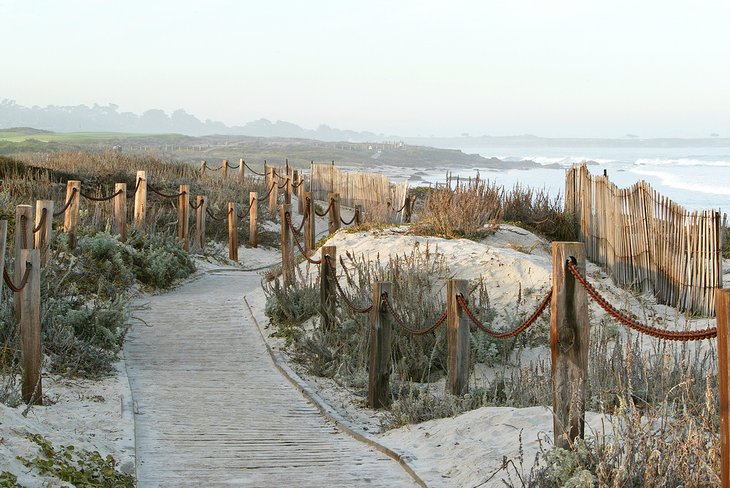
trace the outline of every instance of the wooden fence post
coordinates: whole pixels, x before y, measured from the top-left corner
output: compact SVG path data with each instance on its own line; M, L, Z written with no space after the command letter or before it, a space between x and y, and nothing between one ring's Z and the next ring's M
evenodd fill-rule
M250 246L256 248L257 246L257 200L258 202L257 192L250 192L249 197L250 208L249 211L249 242Z
M359 205L355 205L355 222L356 226L357 226L361 225L364 221L364 208L363 206L358 204Z
M25 403L30 404L41 405L43 401L41 379L41 321L40 298L41 255L40 250L23 249L20 253L20 260L16 262L16 268L23 277L27 267L31 267L28 281L23 289L18 293L21 310L19 325L21 337L21 352L23 369L22 376L22 398Z
M33 208L29 205L18 205L16 208L14 251L15 264L21 262L21 251L25 249L32 249L34 244L33 235ZM21 315L21 306L19 294L14 293L14 308L17 323L20 323ZM16 265L14 268L13 279L15 283L20 283L22 279L24 271L21 271L21 267Z
M121 242L125 242L127 237L127 197L126 195L127 187L126 183L115 183L115 192L121 192L114 198L113 207L113 232L118 235Z
M205 175L207 164L205 160L202 160L200 164L200 176L201 178L205 176Z
M40 251L41 266L46 266L50 257L50 245L52 238L52 230L54 207L54 200L38 200L36 204L35 227L38 229L35 233L35 248Z
M221 164L222 178L223 180L227 180L228 170L228 160L226 159L224 159Z
M240 158L239 162L238 173L238 182L242 184L245 180L245 163L243 158Z
M136 179L137 190L135 194L134 211L134 224L136 228L140 229L144 227L146 214L147 188L146 171L138 171Z
M287 204L291 204L292 189L291 182L291 178L287 175L284 185L284 202Z
M207 199L205 195L198 195L196 198L196 225L195 244L201 252L205 250L205 233L206 219Z
M293 239L291 229L286 219L286 214L291 212L291 204L281 204L280 207L281 229L282 267L282 274L284 286L292 285L294 280L293 270L292 249Z
M403 217L403 222L405 223L409 223L411 222L412 214L412 207L411 209L412 202L411 198L408 196L406 196L404 204Z
M329 235L333 235L339 229L341 225L340 202L340 197L338 193L328 193L328 205L331 203L332 207L329 213Z
M0 278L1 280L4 274L5 264L5 256L7 241L7 228L8 220L0 220ZM3 300L2 287L2 283L0 283L0 303L1 305Z
M75 247L77 239L77 230L81 196L80 197L81 182L77 180L67 180L66 196L66 200L63 205L73 198L70 204L64 213L64 232L68 237L68 245L71 249Z
M271 190L268 201L269 214L275 219L278 196L278 184L277 179L274 174L276 168L268 168L271 174L270 178L271 182L269 188L267 188L267 191Z
M584 430L585 397L589 346L589 330L587 292L575 279L567 267L567 260L574 258L578 269L584 276L586 268L586 255L584 243L574 242L552 242L552 279L551 326L550 335L552 359L554 430L554 445L568 450L577 437L583 438Z
M373 286L373 306L370 314L369 367L368 397L367 402L369 407L375 409L386 407L390 402L389 380L390 374L391 340L392 329L390 315L382 303L381 297L382 293L391 294L392 285L388 282L375 282Z
M322 246L321 251L320 280L320 312L323 330L330 330L334 328L335 324L337 299L336 280L336 246Z
M730 289L717 289L715 295L716 322L717 332L720 401L721 475L721 488L730 488Z
M178 209L178 236L181 241L184 250L189 252L189 242L188 238L189 222L189 185L185 184L179 186Z
M237 214L234 202L228 202L228 220L229 242L229 260L238 261L238 237Z
M470 340L469 319L457 300L459 294L468 297L469 280L463 280L449 279L447 283L447 327L448 355L447 362L448 368L447 391L453 395L462 395L468 391L470 352Z
M315 222L315 212L313 196L313 192L304 192L305 206L305 211L308 215L305 215L306 221L304 230L305 248L305 253L309 256L314 252L316 227Z
M296 192L298 203L298 211L299 215L304 215L305 208L304 195L304 173L296 175L294 179L298 186L296 188Z

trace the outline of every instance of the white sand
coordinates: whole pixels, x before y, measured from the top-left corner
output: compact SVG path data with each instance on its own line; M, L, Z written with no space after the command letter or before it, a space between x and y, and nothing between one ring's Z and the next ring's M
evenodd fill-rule
M434 420L378 434L384 444L407 454L429 486L440 487L504 486L505 471L495 474L505 458L517 461L521 435L524 452L521 476L528 474L538 448L538 439L552 438L552 416L547 406L520 409L485 407L451 418ZM450 277L468 279L484 277L488 286L492 306L501 311L503 317L515 316L517 296L520 289L524 300L519 310L523 315L530 312L549 289L551 270L549 245L523 229L505 225L494 235L480 243L466 240L448 240L408 235L406 226L354 233L341 230L327 244L337 246L339 256L347 251L385 262L390 255L409 253L414 245L444 254ZM131 413L120 398L129 398L126 378L122 375L99 382L45 380L46 395L60 398L56 405L34 408L26 419L21 416L22 407L15 410L0 405L0 469L24 474L27 470L14 459L18 455L29 456L35 449L23 438L30 433L41 433L57 444L72 444L79 448L98 450L103 454L110 453L128 470L133 469L133 434ZM352 391L331 380L309 376L302 366L290 361L290 365L328 402L343 416L369 432L378 433L383 413L365 409L361 391ZM685 319L671 308L659 305L650 297L636 297L613 286L609 278L593 265L588 265L589 278L615 305L638 314L659 317L672 328L684 328ZM239 250L240 263L232 263L225 258L209 256L198 261L199 273L233 269L259 269L280 262L280 251L265 248L249 249L242 246ZM549 359L549 351L544 347L524 352L523 363ZM261 290L247 298L259 316L263 315L265 296ZM472 381L487 381L494 376L494 368L478 365ZM25 475L19 480L26 486L40 486L46 481L32 475ZM600 429L601 416L589 413L586 420L595 429ZM285 350L283 340L269 337L267 341L274 349ZM317 234L326 233L326 219L317 218ZM692 323L693 328L712 326L715 321L705 320ZM227 255L225 247L218 245L213 254ZM596 317L604 316L592 303L591 308ZM726 283L730 283L730 268L726 266ZM651 350L654 341L646 340L646 349ZM442 380L432 389L444 389ZM349 219L351 214L343 210L343 219ZM270 224L271 230L279 230L279 224ZM294 215L295 226L301 217Z
M26 407L11 408L0 404L0 472L9 471L17 475L20 484L28 487L59 486L59 481L29 472L16 457L34 458L38 451L37 446L25 438L31 434L41 434L52 442L55 447L74 445L76 450L99 451L103 457L110 453L122 471L134 475L134 429L131 397L124 364L121 360L115 366L118 373L99 381L66 379L53 375L43 375L44 396L51 400L46 406L34 406L24 418L22 414Z
M484 407L452 418L434 420L378 434L387 446L408 453L418 472L430 486L439 487L505 486L501 479L507 479L507 471L499 470L505 458L516 463L523 477L529 473L539 448L538 439L552 439L552 415L548 406L521 408ZM550 246L526 230L504 225L497 233L480 243L464 240L448 240L408 235L406 226L355 233L340 231L328 241L326 245L336 245L340 256L346 251L385 263L391 255L409 253L416 244L424 251L427 244L431 252L443 253L449 269L449 276L464 279L485 278L493 307L514 315L517 295L521 287L524 302L519 309L523 314L530 313L550 288L551 272ZM688 322L684 316L670 307L658 305L652 297L634 295L614 286L609 277L589 262L587 271L590 281L617 307L636 314L640 318L657 319L670 329L682 329ZM327 401L342 415L370 432L379 433L382 414L363 407L363 391L352 391L329 379L311 377L301 365L290 364ZM549 366L549 350L545 346L523 351L522 364L543 360ZM497 369L478 364L470 382L478 383L491 381ZM602 429L602 416L587 412L588 432ZM714 327L714 320L689 320L689 328ZM641 342L642 348L650 353L658 342L646 337ZM594 325L605 314L591 301ZM284 349L282 340L269 338L270 344L279 349ZM431 386L430 391L443 391L444 380ZM518 465L521 435L524 465ZM620 334L632 334L619 325ZM517 482L514 468L509 475ZM264 298L258 298L258 306L262 306ZM547 312L541 320L550 320ZM702 347L709 347L709 340Z

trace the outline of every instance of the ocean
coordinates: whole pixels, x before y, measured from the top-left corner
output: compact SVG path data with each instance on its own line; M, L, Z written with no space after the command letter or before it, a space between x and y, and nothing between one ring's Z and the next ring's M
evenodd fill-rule
M588 167L592 174L602 174L605 169L611 181L622 187L627 187L640 180L645 180L661 193L690 210L717 209L723 212L730 212L730 147L636 147L630 148L594 147L496 147L459 147L464 153L479 154L487 158L494 157L507 161L531 160L543 165L559 165L559 168L547 167L528 170L509 170L503 171L481 168L451 169L454 177L459 176L463 178L473 177L479 172L482 178L488 179L506 187L511 187L517 184L545 189L552 195L564 194L565 169L584 160L599 163ZM422 180L412 180L412 184L420 185L444 181L446 167L436 170L422 170L418 175Z

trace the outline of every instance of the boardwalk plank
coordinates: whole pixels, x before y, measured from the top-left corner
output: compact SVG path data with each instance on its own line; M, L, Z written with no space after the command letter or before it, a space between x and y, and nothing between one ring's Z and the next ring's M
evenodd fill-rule
M321 417L318 410L301 396L276 369L256 328L249 320L241 298L259 287L260 277L254 273L211 273L170 293L151 297L149 308L140 315L149 326L141 324L130 329L125 347L125 358L137 412L135 419L137 440L138 486L209 486L384 487L417 486L407 473L394 461L381 453L352 439Z

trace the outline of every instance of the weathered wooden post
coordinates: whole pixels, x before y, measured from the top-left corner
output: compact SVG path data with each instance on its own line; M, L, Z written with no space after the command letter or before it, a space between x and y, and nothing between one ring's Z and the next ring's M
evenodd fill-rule
M359 205L355 205L355 222L356 226L358 226L362 224L364 220L364 208L363 206L358 204Z
M412 214L412 207L411 209L412 202L411 198L408 196L406 196L404 204L403 217L403 222L405 223L409 223L411 222Z
M147 189L146 172L144 171L138 171L137 173L136 182L137 190L135 194L134 209L134 224L136 228L141 229L144 227L146 214Z
M268 199L268 203L269 213L274 219L275 216L276 208L278 197L278 184L277 180L275 176L275 168L269 168L271 175L270 177L271 183L267 191L271 190L270 191Z
M229 242L229 260L238 261L238 238L237 215L235 205L233 202L228 202L228 220Z
M52 238L52 231L54 204L54 200L38 200L36 203L35 228L38 229L34 232L35 238L35 248L40 251L41 266L46 266L50 257L50 245Z
M295 192L297 197L298 203L298 215L304 215L305 204L303 195L304 191L304 174L299 174L296 170L294 180L297 185Z
M291 213L291 204L280 204L281 231L282 265L282 272L283 282L286 287L294 283L294 275L292 255L292 246L293 242L292 231L286 219L286 215Z
M33 208L29 205L16 205L14 252L14 259L15 263L21 263L21 251L27 249L32 249L34 245L33 234ZM16 321L19 325L21 318L22 308L19 294L14 293L14 306ZM21 266L14 266L13 280L17 284L21 283L24 271L21 271Z
M284 182L284 203L291 205L291 180L292 179L287 176L285 181Z
M264 164L263 170L265 181L265 187L266 185L265 191L268 192L271 187L272 182L273 178L273 168L270 168L265 159Z
M315 212L313 196L312 192L304 192L305 206L305 218L307 219L304 230L305 248L305 253L309 256L314 252L315 244L315 234L316 230L315 221Z
M329 214L329 222L328 226L329 230L329 235L333 235L339 229L341 225L340 206L340 197L338 193L328 193L328 202L331 206Z
M337 299L336 280L336 246L322 246L321 251L320 280L320 312L323 330L331 330L335 325Z
M196 195L196 225L195 244L201 252L205 250L205 232L206 220L207 198L203 195Z
M585 276L586 256L584 243L575 242L552 242L552 282L553 292L551 306L551 329L550 334L552 358L554 431L554 445L568 450L575 439L584 435L585 393L586 389L589 342L589 330L587 292L574 278L567 266L567 261L573 258L579 271Z
M228 170L228 160L226 159L225 158L222 162L221 168L222 174L222 178L223 180L227 180Z
M0 279L2 279L4 275L5 265L5 255L7 243L7 228L8 220L0 220ZM0 304L2 304L3 299L3 295L1 291L2 287L2 283L0 281Z
M245 180L245 163L243 158L240 158L239 162L238 173L238 182L242 184Z
M115 193L118 193L113 202L113 232L118 235L121 242L125 242L127 237L127 199L126 195L127 187L126 183L115 183Z
M730 289L717 289L715 295L716 318L718 353L720 404L721 476L721 488L730 488Z
M447 329L448 355L447 362L448 368L447 391L453 395L462 395L468 391L469 366L470 358L470 340L469 319L457 300L458 295L462 295L465 299L468 295L469 281L450 279L447 283Z
M29 279L21 291L17 293L21 310L19 324L21 339L21 352L23 369L22 376L22 398L25 403L30 404L41 405L43 401L41 379L41 319L40 300L41 252L37 249L22 249L20 253L20 259L15 266L21 277L25 274L27 268L29 268Z
M205 176L207 164L205 160L202 160L200 164L200 176L201 178Z
M391 340L392 329L390 316L381 299L383 293L391 294L392 285L388 282L375 282L373 286L373 305L370 314L369 367L368 397L367 402L369 407L375 409L386 407L390 402L389 380L390 374Z
M249 197L249 202L250 206L249 211L249 243L251 247L257 247L257 202L258 198L257 196L257 192L250 192Z
M68 245L71 249L75 247L77 239L77 232L80 203L80 198L81 182L77 180L69 180L67 183L65 204L71 201L70 205L66 209L64 213L64 232L68 237Z
M178 237L181 241L184 250L189 252L189 242L188 238L189 222L189 185L185 184L179 186L178 207Z

